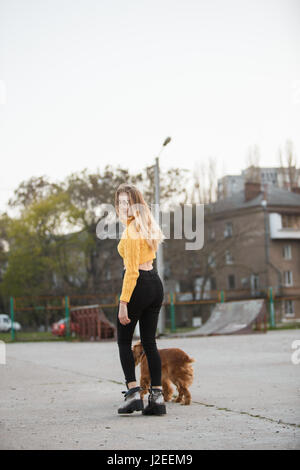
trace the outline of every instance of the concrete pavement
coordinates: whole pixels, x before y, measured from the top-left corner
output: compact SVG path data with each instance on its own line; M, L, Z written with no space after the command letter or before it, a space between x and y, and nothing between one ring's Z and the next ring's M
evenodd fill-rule
M145 416L138 412L128 415L117 415L117 409L123 398L121 391L126 389L116 342L74 343L55 342L6 344L6 365L0 365L0 449L101 449L109 450L140 449L158 450L219 449L300 449L300 364L294 365L291 360L293 341L300 338L299 330L273 331L263 334L185 338L163 338L156 340L159 348L180 347L197 360L194 364L195 379L191 389L193 403L189 406L167 402L167 416ZM139 380L139 367L136 371Z

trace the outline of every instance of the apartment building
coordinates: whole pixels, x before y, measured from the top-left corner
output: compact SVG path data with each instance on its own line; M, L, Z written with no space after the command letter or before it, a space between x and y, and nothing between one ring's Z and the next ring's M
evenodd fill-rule
M263 186L259 183L246 182L243 189L207 207L205 220L206 238L206 248L209 252L212 275L214 286L237 298L242 297L248 292L253 296L258 296L272 287L272 292L275 296L275 312L277 321L285 321L300 318L300 199L299 188L294 188L293 192L278 188L272 184Z

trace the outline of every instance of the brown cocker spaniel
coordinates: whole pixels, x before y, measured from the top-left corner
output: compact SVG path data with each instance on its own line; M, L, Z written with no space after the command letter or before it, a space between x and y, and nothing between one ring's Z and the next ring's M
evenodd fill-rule
M162 370L162 386L164 398L166 402L171 400L173 393L172 383L177 387L178 395L173 401L186 405L190 405L191 401L191 395L188 388L193 382L194 372L191 363L196 361L192 358L191 358L182 350L178 348L168 348L164 349L158 349L161 358ZM143 390L141 392L141 396L142 400L150 387L151 381L147 358L140 341L134 345L132 349L136 367L140 362L141 366L141 373L140 386Z

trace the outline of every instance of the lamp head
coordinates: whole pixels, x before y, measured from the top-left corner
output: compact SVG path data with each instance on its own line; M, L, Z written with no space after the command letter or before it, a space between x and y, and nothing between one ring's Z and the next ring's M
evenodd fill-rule
M267 204L267 200L263 199L261 202L262 207L265 208L266 208Z

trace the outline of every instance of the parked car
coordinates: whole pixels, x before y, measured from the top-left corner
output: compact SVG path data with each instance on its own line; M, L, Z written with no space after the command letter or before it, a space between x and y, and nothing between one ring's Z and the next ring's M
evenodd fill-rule
M10 317L6 314L0 314L0 331L3 332L9 332L11 329L12 325ZM13 326L15 331L17 331L21 330L21 324L18 322L13 322Z
M66 336L67 328L66 322L67 320L65 317L57 322L53 323L52 328L52 334L59 336ZM70 322L70 332L72 336L79 332L79 326L78 324L71 321Z

